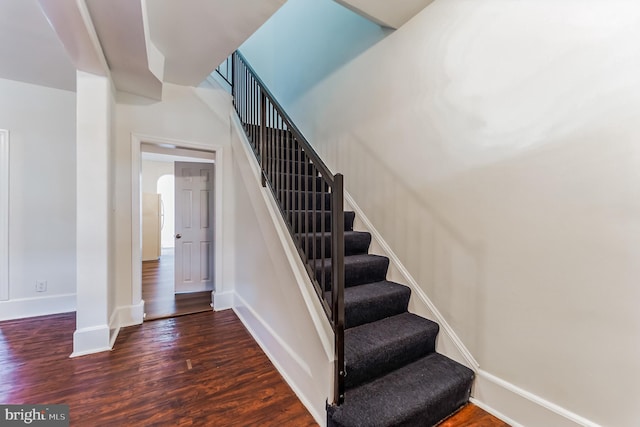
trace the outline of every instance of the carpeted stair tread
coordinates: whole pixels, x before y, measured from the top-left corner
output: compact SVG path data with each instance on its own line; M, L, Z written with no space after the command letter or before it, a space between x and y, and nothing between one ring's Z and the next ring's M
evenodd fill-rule
M411 289L406 286L385 280L383 281L345 288L344 296L345 306L345 328L350 328L383 319L392 316L406 312L411 293Z
M345 387L350 388L376 378L435 351L435 343L439 328L438 324L429 320L411 313L405 312L400 314L345 330L345 358L346 368Z
M296 236L300 239L302 245L310 259L327 258L331 258L331 233L325 233L324 235L318 233L303 233ZM371 242L371 234L367 232L355 231L344 231L344 238L345 256L347 256L367 253ZM322 251L322 242L324 239L324 251Z
M345 287L381 281L385 280L389 264L389 260L387 257L370 254L361 254L357 255L345 256L344 260L345 266Z
M327 427L387 427L391 426L420 427L433 426L444 419L467 403L474 375L472 370L438 353L431 353L380 378L346 391L344 405L327 407L328 419Z
M411 293L411 290L407 286L385 280L384 281L349 287L344 289L345 321L345 329L354 327L406 312ZM331 307L331 292L326 292L325 297Z
M359 254L359 255L344 256L345 287L354 286L369 283L382 281L386 279L386 275L389 263L389 259L383 256L368 254ZM324 275L327 279L327 288L324 290L329 290L331 285L331 259L324 258L310 261L316 273L316 277L319 281L324 269Z

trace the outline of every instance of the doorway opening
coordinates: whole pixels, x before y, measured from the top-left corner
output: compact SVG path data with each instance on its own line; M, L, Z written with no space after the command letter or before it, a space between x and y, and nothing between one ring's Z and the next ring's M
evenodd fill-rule
M134 205L132 210L133 238L132 264L133 270L133 302L144 306L143 320L163 318L211 310L217 275L215 247L219 228L218 214L219 206L219 172L216 163L216 150L200 148L199 144L185 143L153 139L149 140L133 137L132 166L134 177L137 173L140 180L134 180L132 191ZM211 237L208 243L208 250L190 255L205 262L208 268L200 269L208 274L209 281L185 287L176 282L176 277L183 276L190 277L189 273L183 275L182 270L187 263L176 258L176 241L180 242L182 229L178 230L174 215L185 210L185 206L175 204L175 196L176 168L178 164L203 164L211 168L207 176L210 181L209 191L205 196L211 200L210 209L203 209L197 204L191 208L204 216L199 222L205 223L211 230ZM192 199L202 199L204 191L199 190ZM203 246L199 240L195 246ZM198 181L194 175L192 181Z

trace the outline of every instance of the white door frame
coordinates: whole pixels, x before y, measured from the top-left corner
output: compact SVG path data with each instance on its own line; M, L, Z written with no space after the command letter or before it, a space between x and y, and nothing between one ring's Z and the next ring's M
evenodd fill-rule
M223 150L221 146L188 141L170 139L132 133L131 139L132 201L131 218L132 248L132 307L144 304L142 300L142 247L141 222L142 218L141 199L141 155L143 143L169 148L177 148L188 149L211 153L215 156L214 181L215 202L214 211L214 282L212 296L218 285L222 283L222 220L222 202ZM138 323L143 323L141 317Z
M0 225L0 301L5 301L9 299L9 203L9 134L8 130L0 129Z

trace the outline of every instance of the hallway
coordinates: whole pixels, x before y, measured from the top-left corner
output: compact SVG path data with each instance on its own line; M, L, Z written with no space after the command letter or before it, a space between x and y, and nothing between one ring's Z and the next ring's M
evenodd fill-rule
M156 261L143 261L142 266L142 298L145 302L145 320L151 320L203 312L212 310L211 305L211 291L178 294L174 294L174 248L163 248L161 258Z

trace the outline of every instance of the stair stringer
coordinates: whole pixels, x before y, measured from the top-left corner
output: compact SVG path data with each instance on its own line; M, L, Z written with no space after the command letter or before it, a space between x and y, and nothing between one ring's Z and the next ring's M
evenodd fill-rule
M412 312L436 322L440 325L440 332L438 336L436 351L466 366L477 373L479 369L479 364L437 308L403 264L390 246L384 239L346 189L344 193L345 201L345 210L351 210L356 212L354 229L371 233L372 241L370 253L383 252L377 254L387 256L390 260L388 279L407 285L411 289L412 293L410 304ZM394 277L397 273L398 277Z

